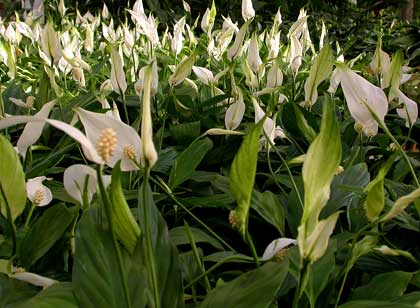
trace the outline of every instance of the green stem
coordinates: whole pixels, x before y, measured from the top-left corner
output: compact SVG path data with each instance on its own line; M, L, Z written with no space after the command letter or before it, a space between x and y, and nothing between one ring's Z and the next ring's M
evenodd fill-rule
M158 177L157 176L158 180L155 180L152 176L150 179L156 184L179 206L201 225L213 236L217 239L223 244L230 250L235 253L237 253L235 249L232 247L225 241L219 236L215 232L196 216L185 206L174 196L170 188Z
M270 144L270 148L272 148L279 157L286 168L287 171L289 176L292 183L293 189L294 189L297 196L300 204L303 210L304 205L300 193L298 189L292 173L286 161L270 139L264 131L264 134L266 138L268 143Z
M286 191L284 189L280 184L277 179L271 165L270 155L270 151L267 151L267 161L269 169L270 172L276 185L277 185L284 195L287 195ZM284 236L283 233L282 236Z
M24 229L28 229L30 222L32 216L35 208L37 206L33 203L32 202L31 207L29 213L24 226Z
M300 307L298 305L300 297L300 290L302 270L302 262L301 260L299 267L298 275L297 280L296 289L294 294L292 308L296 308Z
M97 174L98 184L102 201L103 203L107 220L109 229L111 234L113 246L115 252L117 256L118 264L119 269L125 297L126 307L131 308L131 303L130 296L126 274L125 267L124 267L122 255L120 249L116 236L112 220L111 205L103 182L102 175L102 166L98 165L97 168Z
M159 290L157 276L156 266L155 261L153 255L153 247L151 237L151 231L150 233L151 228L149 222L149 213L148 206L152 206L147 204L147 186L149 179L149 170L147 166L144 176L143 185L139 188L143 190L142 194L143 200L142 199L143 207L143 213L145 228L144 232L145 234L145 238L147 250L147 254L148 262L150 266L153 289L153 293L155 305L156 308L161 308L160 301Z
M123 106L126 119L126 124L129 125L129 119L128 112L126 104L126 101L125 94L122 94ZM113 108L113 107L114 106L110 107Z
M246 235L246 239L249 246L255 262L257 268L259 268L260 267L259 260L254 243L253 242L249 232L247 230Z
M352 267L353 266L349 264L353 251L358 239L364 231L370 228L376 224L381 219L376 219L376 220L366 225L359 230L354 236L352 240L352 246L351 244L350 250L346 257L345 264L345 269L339 292L336 300L335 307L336 308L337 308L339 302L343 291L348 274ZM341 279L341 274L340 276L338 279Z
M344 274L344 276L342 282L340 286L339 292L337 297L336 302L334 307L337 308L343 291L344 289L345 283L347 279L348 274L350 270L346 268Z
M230 260L234 260L241 259L248 261L249 261L253 260L250 258L246 258L238 256L229 256L225 258L224 258L211 267L205 272L201 274L195 278L186 285L184 286L184 290L189 288L190 287L205 276L209 275L211 272L225 263Z
M417 176L411 163L408 156L407 155L400 145L397 140L391 133L387 127L385 123L382 122L375 112L367 103L363 101L363 102L373 117L381 128L397 147L397 148L400 152L404 158L410 170L417 187L420 188L420 184L417 178Z
M185 220L184 222L184 226L186 230L187 235L191 245L194 256L199 267L202 273L205 273L205 269L204 262L202 262L195 243L194 238L194 237L188 224ZM209 280L207 276L204 276L204 280L206 292L210 292L211 288L211 286ZM194 294L194 288L192 291L193 291Z

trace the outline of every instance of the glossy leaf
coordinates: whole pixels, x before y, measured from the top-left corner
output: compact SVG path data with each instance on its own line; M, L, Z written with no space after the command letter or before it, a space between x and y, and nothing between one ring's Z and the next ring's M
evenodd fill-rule
M369 283L361 287L354 289L350 297L354 300L389 300L399 296L403 295L412 277L412 273L405 272L399 271L395 271L376 275Z
M223 247L219 241L202 230L194 227L190 227L190 231L193 233L195 242L198 243L202 242L211 244L214 247L223 251ZM173 244L176 245L182 245L190 243L184 226L180 226L172 229L169 231L169 235Z
M352 201L357 195L362 193L364 187L369 183L370 179L370 175L368 171L367 165L364 163L360 163L349 168L345 170L340 174L334 177L331 186L331 194L326 206L322 211L321 216L325 217L330 215L336 211L344 207L349 207Z
M327 43L321 50L315 59L310 70L309 76L306 80L304 88L305 90L305 105L310 106L314 105L316 102L318 97L318 93L317 89L320 84L325 80L326 80L331 73L333 68L333 61L334 61L332 48Z
M84 213L78 224L76 231L76 251L74 262L72 280L73 291L79 307L93 308L102 307L119 308L125 297L122 284L122 279L121 274L118 268L118 261L116 253L113 247L112 238L108 230L103 224L105 217L100 216L100 212L95 206ZM126 250L121 249L121 253L125 264L130 296L132 304L136 307L145 307L147 299L145 295L147 291L145 270L140 263L140 247L138 244L133 255L129 256Z
M10 143L4 136L0 135L0 209L3 216L7 218L10 215L7 213L9 210L12 222L23 212L26 201L25 176L17 154L13 147Z
M22 241L20 251L20 259L25 268L28 269L50 249L64 234L77 215L78 207L68 208L63 204L61 203L48 208L30 229Z
M209 138L205 138L194 142L187 148L176 158L169 177L168 186L173 190L185 181L189 179L193 174L195 170L209 150L213 147L213 142Z
M9 278L5 275L0 273L0 307L16 307L17 305L22 303L28 299L34 296L39 292L39 288L33 286L25 282L15 279Z
M139 190L138 203L140 227L143 233L140 243L141 247L141 257L139 261L146 270L147 278L147 287L150 293L152 303L149 303L150 306L158 306L167 308L176 307L183 307L183 291L181 270L178 258L178 253L174 245L171 243L166 223L155 205L149 183L144 182ZM158 299L159 303L155 303Z
M384 187L384 179L386 175L389 171L392 166L397 155L397 152L388 159L384 165L379 171L376 177L366 186L365 191L367 193L367 197L364 206L365 206L366 214L367 218L371 221L375 220L383 210L385 204Z
M237 203L238 227L241 234L244 238L247 231L248 215L255 178L257 163L259 139L261 135L264 122L264 118L250 130L249 134L244 139L240 147L233 160L230 173L230 190Z
M258 269L246 273L231 281L216 288L209 293L199 307L202 308L214 308L225 307L246 308L253 307L264 308L269 307L272 302L275 298L277 292L280 288L288 272L289 263L286 260L281 263L269 262Z
M264 218L267 222L276 227L280 234L285 234L285 214L284 209L282 205L279 201L275 194L269 191L262 193L254 190L253 195L251 201L251 207L257 211L260 216Z
M16 306L16 308L51 308L55 307L66 308L75 308L79 307L76 303L75 297L74 297L71 283L67 282L63 282L61 283L57 283L40 292L35 296L19 305Z
M363 300L362 300L358 301L351 301L340 306L338 307L341 308L414 308L412 307L414 306L405 304L392 302L388 301Z

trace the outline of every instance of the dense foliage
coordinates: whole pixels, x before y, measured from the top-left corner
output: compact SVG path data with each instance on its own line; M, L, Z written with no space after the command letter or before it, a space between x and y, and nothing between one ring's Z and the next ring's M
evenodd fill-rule
M45 2L46 14L37 6L0 23L0 307L343 307L417 307L420 302L420 249L418 243L420 216L419 152L418 87L418 25L401 23L390 10L376 14L346 3L354 9L344 17L330 11L292 14L291 6L271 15L259 14L268 8L260 1L243 1L238 15L231 18L222 13L232 0L198 12L198 2L183 2L182 11L167 11L159 20L145 13L142 1L136 1L132 7L83 12L61 1L56 5ZM155 1L145 1L149 9ZM165 0L158 11L164 11Z

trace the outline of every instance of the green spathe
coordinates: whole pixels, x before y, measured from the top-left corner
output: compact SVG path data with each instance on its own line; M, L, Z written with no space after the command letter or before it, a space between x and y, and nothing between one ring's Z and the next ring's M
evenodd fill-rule
M308 258L313 262L323 254L328 244L328 239L332 231L338 216L338 212L332 215L324 221L319 221L319 215L329 198L330 194L330 186L338 166L341 160L341 146L339 126L335 117L335 109L333 104L326 98L323 111L323 119L320 132L310 146L305 158L302 172L305 192L303 215L298 231L298 241L300 253L304 258ZM326 245L319 245L315 242L322 240Z

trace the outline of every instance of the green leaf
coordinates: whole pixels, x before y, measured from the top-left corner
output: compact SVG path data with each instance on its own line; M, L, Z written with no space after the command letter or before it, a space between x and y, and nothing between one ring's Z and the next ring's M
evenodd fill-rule
M384 179L386 175L389 171L393 164L398 152L397 152L390 156L390 157L379 171L376 177L366 186L365 191L367 193L367 197L364 205L366 212L367 217L370 221L374 221L379 215L382 211L384 207L385 203L384 186Z
M300 131L301 132L308 142L313 142L313 141L316 137L316 133L314 129L310 126L299 106L295 104L293 104L294 109L295 113L296 123Z
M354 289L351 295L351 300L390 300L403 295L412 277L412 273L405 272L399 271L395 271L376 275L369 283L363 286Z
M63 282L61 283L57 283L40 292L35 296L19 305L16 306L16 308L53 308L57 307L64 308L75 308L79 307L76 302L72 289L71 283L67 282Z
M407 207L413 202L419 199L420 197L420 187L409 194L405 196L401 197L395 202L393 206L390 210L380 221L386 221L392 219L402 212Z
M366 199L365 204L366 215L369 220L370 221L374 221L379 215L383 209L385 203L384 180L385 179L379 179L381 180L375 182L375 184L371 186Z
M328 247L328 238L332 231L338 216L336 212L322 222L318 222L320 213L328 201L330 194L330 186L338 166L341 160L341 150L340 131L338 123L335 116L335 105L329 101L328 96L325 96L321 128L320 132L308 149L303 166L302 174L304 185L304 209L300 225L298 229L298 236L299 248L302 256L307 257L311 254L312 261L316 260L315 256L321 256L323 251ZM327 242L316 243L319 238Z
M125 298L122 282L122 277L117 265L118 259L113 245L113 241L109 231L102 223L106 220L104 216L100 216L100 210L92 206L89 210L85 211L80 221L76 230L76 252L74 260L72 280L73 291L79 307L90 308L103 307L116 308L120 308L122 300ZM147 278L144 267L140 263L140 245L137 245L133 255L131 257L126 250L122 249L121 252L125 265L132 307L146 307L146 282Z
M364 163L360 163L350 167L340 174L334 177L331 186L331 194L326 206L324 208L321 213L321 217L325 217L330 215L336 211L344 207L348 208L355 196L362 193L364 187L369 183L370 179L370 175L368 171L367 165Z
M309 76L306 81L304 86L305 94L305 105L312 106L317 101L318 95L317 88L323 81L327 79L331 72L333 68L333 63L334 61L332 48L327 43L321 50L319 54L316 57L310 70Z
M305 194L304 199L304 211L301 224L306 225L306 233L310 233L313 229L321 211L330 197L330 186L341 160L341 151L340 132L338 123L335 117L334 105L326 97L323 113L321 129L319 134L309 148L307 152L303 166L302 173Z
M199 307L202 308L215 308L224 307L247 308L253 307L264 308L270 306L287 275L289 266L288 261L283 261L282 263L268 262L258 269L251 271L240 276L232 281L217 287L209 293Z
M311 304L311 307L316 307L316 302L321 293L326 287L330 281L330 277L335 269L335 257L336 247L331 244L325 255L314 263L309 265L308 275L304 290Z
M201 128L201 124L200 121L194 121L196 122L191 122L183 123L176 125L172 125L169 129L172 136L178 144L188 144L190 143L199 136Z
M204 257L203 260L207 262L219 262L223 261L223 263L230 263L228 262L235 263L251 263L256 261L251 257L241 254L236 253L229 251L220 251L222 252L217 252Z
M316 223L315 227L309 236L305 240L299 248L302 256L307 257L312 263L318 259L323 256L328 247L329 239L333 231L340 212L336 212L327 218ZM301 231L299 226L299 232Z
M151 307L155 306L168 308L175 307L183 307L183 290L181 270L178 258L178 254L175 246L171 243L166 223L155 205L149 183L145 180L139 190L138 202L140 227L143 232L140 242L141 246L141 257L139 261L146 270L147 278L147 286L150 292L151 300L154 299L153 303L149 303Z
M173 190L185 181L189 179L193 175L195 170L202 160L206 154L213 146L213 142L208 138L205 138L194 142L187 148L177 157L171 170L168 182L168 186Z
M359 300L361 301L351 301L342 305L339 306L339 308L412 308L415 306L411 305L408 305L400 303L396 303L387 301L364 300Z
M52 248L51 247L63 236L67 229L75 218L78 208L74 207L69 209L62 203L49 207L30 229L21 242L19 253L19 257L24 268L28 269L39 259Z
M17 305L34 296L39 292L39 288L33 286L25 282L16 279L10 278L3 274L0 274L0 307L9 308L16 307Z
M389 101L391 101L395 98L397 94L397 90L399 89L401 77L402 77L402 67L404 59L404 56L401 50L398 50L393 56L389 70L384 74L383 79L383 88L390 88L388 97Z
M111 186L110 196L112 223L114 224L116 236L130 253L132 254L136 246L137 240L140 235L140 229L136 221L131 212L124 195L121 184L121 179L120 160L114 167L112 171Z
M192 227L190 227L190 231L192 232L194 236L194 240L196 243L201 242L205 242L210 244L214 247L218 249L223 250L223 247L219 241L200 229ZM169 231L169 235L171 240L174 245L181 245L188 244L190 243L184 226L180 226L172 229Z
M276 227L280 234L283 235L285 234L285 213L283 207L280 202L276 195L269 191L262 193L254 190L253 195L251 201L251 207L257 211L260 216L264 218L267 222Z
M256 173L258 153L259 139L261 135L265 117L259 123L255 125L244 139L240 147L233 160L230 173L230 190L237 203L238 227L240 232L244 238L247 231L248 215L251 199Z
M0 212L5 217L9 217L8 211L10 210L11 223L24 211L26 200L25 177L21 163L20 163L18 155L9 141L4 136L0 135Z

